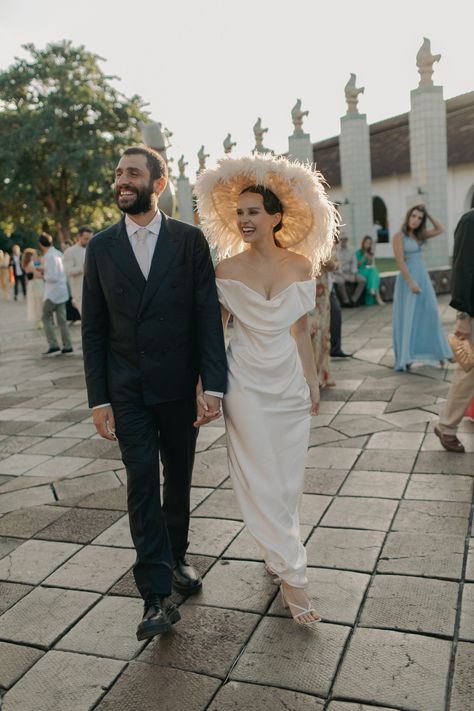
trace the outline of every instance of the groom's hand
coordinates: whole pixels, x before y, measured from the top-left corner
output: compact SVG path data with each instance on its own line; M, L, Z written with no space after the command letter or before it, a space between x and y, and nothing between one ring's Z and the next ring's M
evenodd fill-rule
M97 431L103 438L113 441L117 440L115 433L115 422L112 407L110 406L105 406L101 407L98 407L92 410L92 418Z
M199 427L219 418L221 414L221 398L205 393L201 393L197 395L197 418L194 424L195 427Z

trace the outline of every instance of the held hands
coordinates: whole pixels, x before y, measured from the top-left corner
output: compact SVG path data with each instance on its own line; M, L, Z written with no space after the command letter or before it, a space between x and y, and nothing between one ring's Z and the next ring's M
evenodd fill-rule
M197 418L193 425L197 428L219 418L221 414L221 402L220 398L202 392L198 392L196 397L197 407Z
M97 431L102 437L108 440L114 441L118 440L115 433L115 422L112 407L110 406L104 406L92 410L92 418Z
M409 285L410 291L414 294L420 294L422 290L421 289L416 282L411 282Z

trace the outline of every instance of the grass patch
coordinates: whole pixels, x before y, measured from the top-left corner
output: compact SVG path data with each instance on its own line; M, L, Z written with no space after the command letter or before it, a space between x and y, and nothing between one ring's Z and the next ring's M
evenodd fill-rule
M380 273L397 271L398 273L399 269L396 260L393 256L388 258L376 258L376 266Z

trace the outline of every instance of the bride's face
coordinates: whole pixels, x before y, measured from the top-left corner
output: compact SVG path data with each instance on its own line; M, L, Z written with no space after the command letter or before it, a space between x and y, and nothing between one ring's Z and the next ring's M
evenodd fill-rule
M237 221L240 232L245 243L250 244L256 243L263 239L273 238L273 228L280 222L281 216L279 212L273 215L268 214L265 209L263 203L263 198L261 195L252 193L244 193L238 197L237 212Z

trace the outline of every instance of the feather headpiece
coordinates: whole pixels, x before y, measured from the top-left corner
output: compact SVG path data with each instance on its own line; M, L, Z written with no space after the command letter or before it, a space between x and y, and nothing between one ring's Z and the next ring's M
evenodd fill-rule
M220 160L216 168L207 169L199 175L194 190L203 230L211 246L215 248L220 259L238 254L246 248L238 228L236 211L238 198L244 189L252 185L260 185L271 190L283 204L283 226L276 236L280 245L304 256L312 262L314 275L319 272L321 264L329 259L340 221L338 212L326 193L322 176L309 165L266 154L237 158L225 157Z

